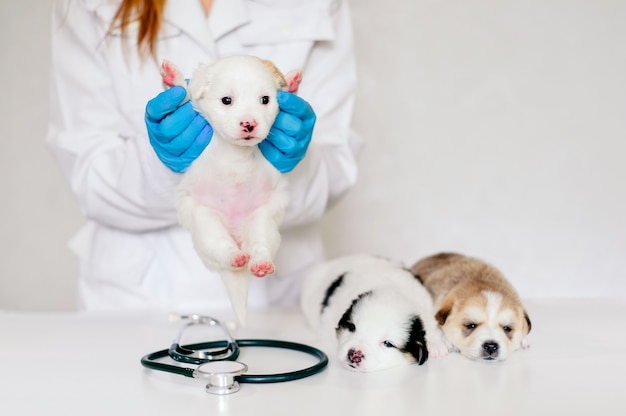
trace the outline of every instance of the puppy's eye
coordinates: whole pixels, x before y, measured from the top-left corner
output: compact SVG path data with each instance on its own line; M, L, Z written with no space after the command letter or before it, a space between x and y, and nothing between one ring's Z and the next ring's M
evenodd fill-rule
M479 325L480 324L478 324L474 322L467 322L463 324L463 335L466 337L470 336Z
M512 327L508 326L503 326L502 328L505 333L509 333L513 331Z
M269 96L264 96L262 97L261 98L261 104L265 105L269 104L270 100Z
M221 102L225 105L231 105L232 103L232 98L230 97L223 97L221 100Z
M387 340L383 341L382 345L387 348L396 348L396 346L394 344Z

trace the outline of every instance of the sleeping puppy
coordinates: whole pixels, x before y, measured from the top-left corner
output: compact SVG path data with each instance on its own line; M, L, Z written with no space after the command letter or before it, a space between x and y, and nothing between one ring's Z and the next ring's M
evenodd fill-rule
M337 339L339 360L351 370L369 372L412 363L424 364L429 357L446 356L447 350L434 318L434 311L430 296L417 278L399 263L366 254L338 258L315 267L304 281L301 298L301 307L310 325L328 339Z
M181 225L191 232L194 247L206 267L219 272L225 285L238 320L243 324L246 318L248 288L252 276L263 277L274 272L273 260L281 240L279 229L288 200L286 181L279 171L263 156L257 145L266 138L279 110L276 98L278 90L285 88L294 93L302 76L299 71L292 72L285 78L272 63L252 56L231 56L212 63L202 64L194 71L187 87L183 74L173 63L164 60L162 67L163 82L168 86L176 85L185 87L195 109L207 119L214 132L210 143L184 174L177 190L177 209Z
M420 278L433 297L436 311L436 318L448 342L464 356L471 359L504 360L514 351L528 346L527 336L531 329L531 322L516 291L498 270L480 260L453 253L442 253L419 260L412 268L413 273Z

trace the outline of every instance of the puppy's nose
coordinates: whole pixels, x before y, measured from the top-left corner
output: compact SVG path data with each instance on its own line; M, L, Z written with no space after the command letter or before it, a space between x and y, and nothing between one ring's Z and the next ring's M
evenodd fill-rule
M254 120L247 120L245 121L241 121L240 124L241 128L242 126L242 130L249 133L253 131L257 125L257 122Z
M492 357L497 355L499 346L496 342L490 341L484 343L482 347L486 354L486 356Z
M352 364L359 365L361 361L365 358L363 354L360 350L350 349L347 354L348 361Z

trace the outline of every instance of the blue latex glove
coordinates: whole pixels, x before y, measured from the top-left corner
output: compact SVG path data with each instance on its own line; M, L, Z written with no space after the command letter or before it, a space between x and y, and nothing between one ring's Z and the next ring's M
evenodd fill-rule
M310 105L303 99L291 93L278 91L277 100L280 111L266 139L258 145L265 158L269 161L282 173L286 173L295 168L305 155L312 137L313 130L316 120L316 116Z
M213 134L213 130L204 117L194 110L190 101L179 107L186 95L186 90L178 85L162 92L146 104L145 120L150 142L160 160L170 169L175 172L184 172L189 166L202 152L209 143Z

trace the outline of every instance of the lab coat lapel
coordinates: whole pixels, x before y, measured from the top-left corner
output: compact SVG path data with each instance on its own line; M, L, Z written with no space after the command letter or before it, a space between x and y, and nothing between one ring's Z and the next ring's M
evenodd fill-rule
M174 1L167 1L164 13L164 20L176 27L189 36L205 50L210 55L214 55L214 45L212 37L199 0L178 0Z
M217 40L228 33L249 22L250 20L248 9L245 5L243 0L215 0L213 4L211 12L209 16L209 26L215 40Z
M205 17L199 0L178 0L168 2L165 9L164 20L177 27L193 39L211 56L216 56L214 42L221 37L249 21L249 15L243 0L215 0L210 13L208 23Z

